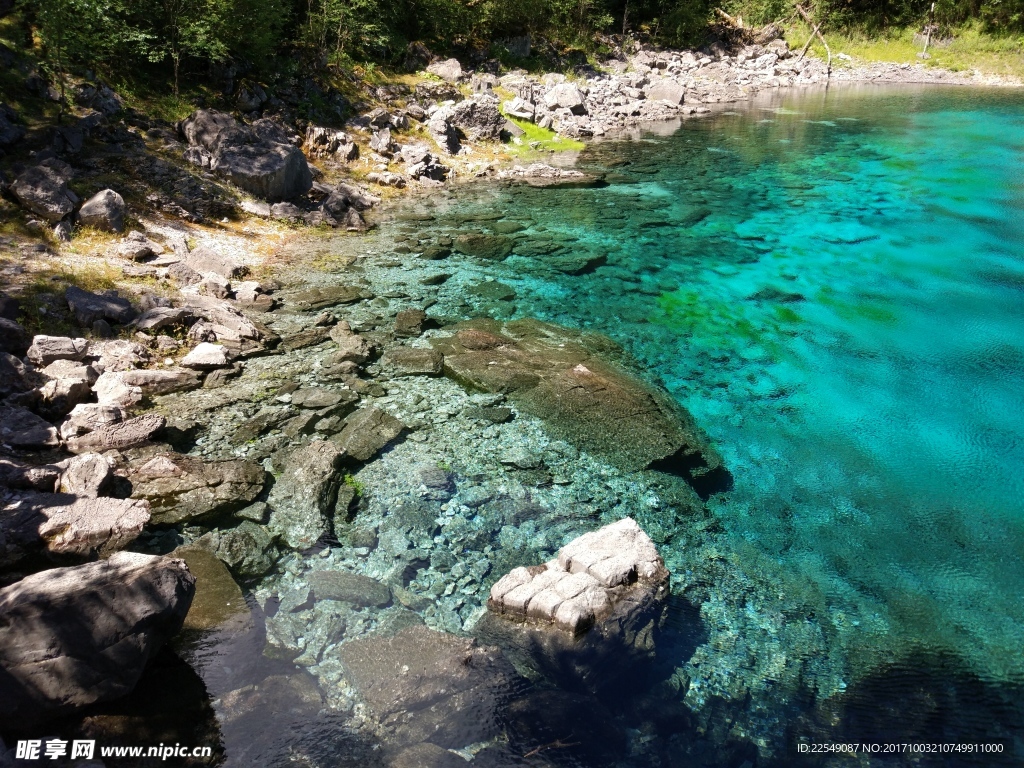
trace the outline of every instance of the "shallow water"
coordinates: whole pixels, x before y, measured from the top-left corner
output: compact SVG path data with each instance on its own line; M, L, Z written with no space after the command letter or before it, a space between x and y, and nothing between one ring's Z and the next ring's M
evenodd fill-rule
M710 502L732 538L754 545L820 604L832 638L849 657L851 679L913 652L951 656L962 671L994 684L1019 685L1024 678L1024 566L1024 312L1024 98L1015 93L970 90L861 88L795 94L685 123L669 135L646 133L595 144L579 156L578 167L608 174L609 187L581 190L542 190L516 187L464 189L447 213L454 233L489 227L465 223L478 211L497 211L525 225L512 256L482 272L517 289L516 313L603 332L621 343L692 412L725 456L736 485ZM539 240L599 259L584 274L564 275L532 244Z

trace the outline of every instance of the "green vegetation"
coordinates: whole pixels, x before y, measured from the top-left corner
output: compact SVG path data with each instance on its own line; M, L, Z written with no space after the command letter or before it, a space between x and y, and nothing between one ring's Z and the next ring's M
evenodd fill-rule
M981 22L971 22L957 29L945 32L948 37L935 36L928 48L928 65L954 71L978 70L986 73L1024 78L1024 35L990 34ZM871 33L863 29L844 29L831 32L827 38L834 54L841 52L851 55L858 61L872 62L921 63L917 56L924 48L916 29L910 26ZM811 31L804 23L794 23L787 28L786 37L791 46L802 47ZM819 42L811 46L812 52L824 58L825 52Z
M562 137L550 129L543 128L533 123L505 115L508 120L523 130L524 134L520 137L521 145L509 145L508 150L511 154L524 154L533 151L576 151L584 148L586 144L577 140Z
M513 0L17 0L19 12L0 19L0 38L13 48L33 52L51 83L61 91L71 75L93 72L114 85L130 105L164 120L180 119L197 103L216 103L228 83L262 82L272 92L310 78L329 87L351 104L364 100L360 87L394 81L396 72L423 69L430 51L466 59L497 58L504 66L566 70L595 60L626 35L666 45L702 45L712 40L719 6L750 25L780 23L793 47L802 47L811 32L795 11L791 0ZM1003 75L1024 75L1024 0L939 0L936 4L929 63L955 70L972 68ZM803 4L829 37L832 48L863 60L917 61L932 0L808 0ZM27 90L14 72L0 72L5 101L20 110L23 103L38 101L27 113L52 118L60 108L55 103ZM310 119L336 112L316 89L308 89L299 116ZM547 150L556 139L533 126L521 125L528 133L524 143L541 142Z
M362 497L365 492L365 485L351 473L345 473L343 480L344 484L352 488L357 498Z

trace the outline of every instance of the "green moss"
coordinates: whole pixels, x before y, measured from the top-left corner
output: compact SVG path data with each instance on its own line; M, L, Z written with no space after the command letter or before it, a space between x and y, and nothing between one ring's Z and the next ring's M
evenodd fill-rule
M344 476L343 480L344 484L350 487L354 490L356 497L362 497L365 492L365 487L363 483L352 474L349 473Z
M513 143L506 146L507 150L513 155L526 153L534 151L580 151L586 146L583 142L562 137L552 130L543 128L531 122L507 116L502 110L503 115L512 123L524 131L524 135L519 137L523 144L517 145Z

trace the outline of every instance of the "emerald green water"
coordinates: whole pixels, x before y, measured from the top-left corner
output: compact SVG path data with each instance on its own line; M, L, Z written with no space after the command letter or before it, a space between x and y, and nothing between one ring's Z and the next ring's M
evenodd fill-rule
M485 210L522 224L512 255L500 263L466 267L469 280L498 279L517 290L514 313L603 332L621 343L691 411L725 456L736 485L709 502L731 537L766 554L807 597L851 660L851 676L916 651L952 655L973 674L988 681L1024 681L1024 472L1024 96L1018 93L946 89L865 89L797 94L627 139L597 143L578 157L578 168L609 173L607 188L551 191L518 187L464 189L448 212L451 231L488 231L494 223L466 221ZM559 256L605 257L583 275L558 272Z

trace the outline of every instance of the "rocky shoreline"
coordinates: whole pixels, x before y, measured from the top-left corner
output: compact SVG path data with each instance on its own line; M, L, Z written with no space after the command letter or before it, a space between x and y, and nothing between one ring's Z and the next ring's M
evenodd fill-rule
M280 678L260 672L215 679L216 658L198 661L224 732L259 720L261 706L291 696L305 717L345 717L345 728L382 743L390 765L441 765L486 753L496 762L560 740L551 723L571 719L582 759L593 765L671 752L700 759L678 734L699 732L731 756L777 754L790 723L763 714L771 700L779 713L807 694L808 674L821 701L843 691L844 661L828 657L825 631L816 620L789 622L769 576L717 550L716 525L703 500L730 487L728 469L690 416L642 376L608 337L512 317L515 291L493 279L471 284L464 305L437 302L456 265L488 265L510 254L517 225L500 214L466 219L463 233L432 232L430 205L399 208L386 253L355 256L319 247L323 262L310 268L318 232L366 231L385 193L420 190L424 205L446 180L482 178L570 189L603 180L539 161L525 166L491 160L494 141L520 141L509 115L573 139L607 136L639 124L697 114L768 89L822 84L825 63L794 57L778 39L708 52L636 52L583 77L471 74L449 59L427 68L435 77L336 130L307 125L304 135L253 108L242 121L218 111L200 110L171 129L79 117L85 151L48 146L4 188L31 216L29 230L71 238L73 222L108 234L83 266L117 265L119 288L87 290L72 283L33 302L0 293L0 650L14 731L129 693L152 658L179 630L262 634L258 654L294 670ZM144 209L112 188L100 189L81 206L69 182L147 155L173 189ZM669 711L675 736L627 732L606 710L607 695L639 668L652 689L628 693L637 711ZM834 81L996 84L991 79L892 65L834 70ZM657 674L648 670L665 617L682 613L709 635ZM600 536L627 537L644 556L613 572L596 568L608 546ZM133 635L102 613L71 615L114 582L128 585L108 607ZM589 256L537 252L555 270L574 275L600 266ZM94 647L65 649L50 642L70 625L96 627ZM420 670L410 680L380 684L381 675L406 667ZM297 255L284 277L267 273L281 253ZM71 334L36 333L32 311ZM785 658L795 645L822 651L812 662ZM9 238L25 262L48 253ZM51 658L31 658L25 640L55 649ZM228 214L241 217L242 232L213 225ZM274 258L253 252L253 241L273 239ZM39 265L5 268L12 284ZM346 175L362 152L363 184ZM82 667L69 673L62 659L74 656ZM298 745L315 764L316 743Z

